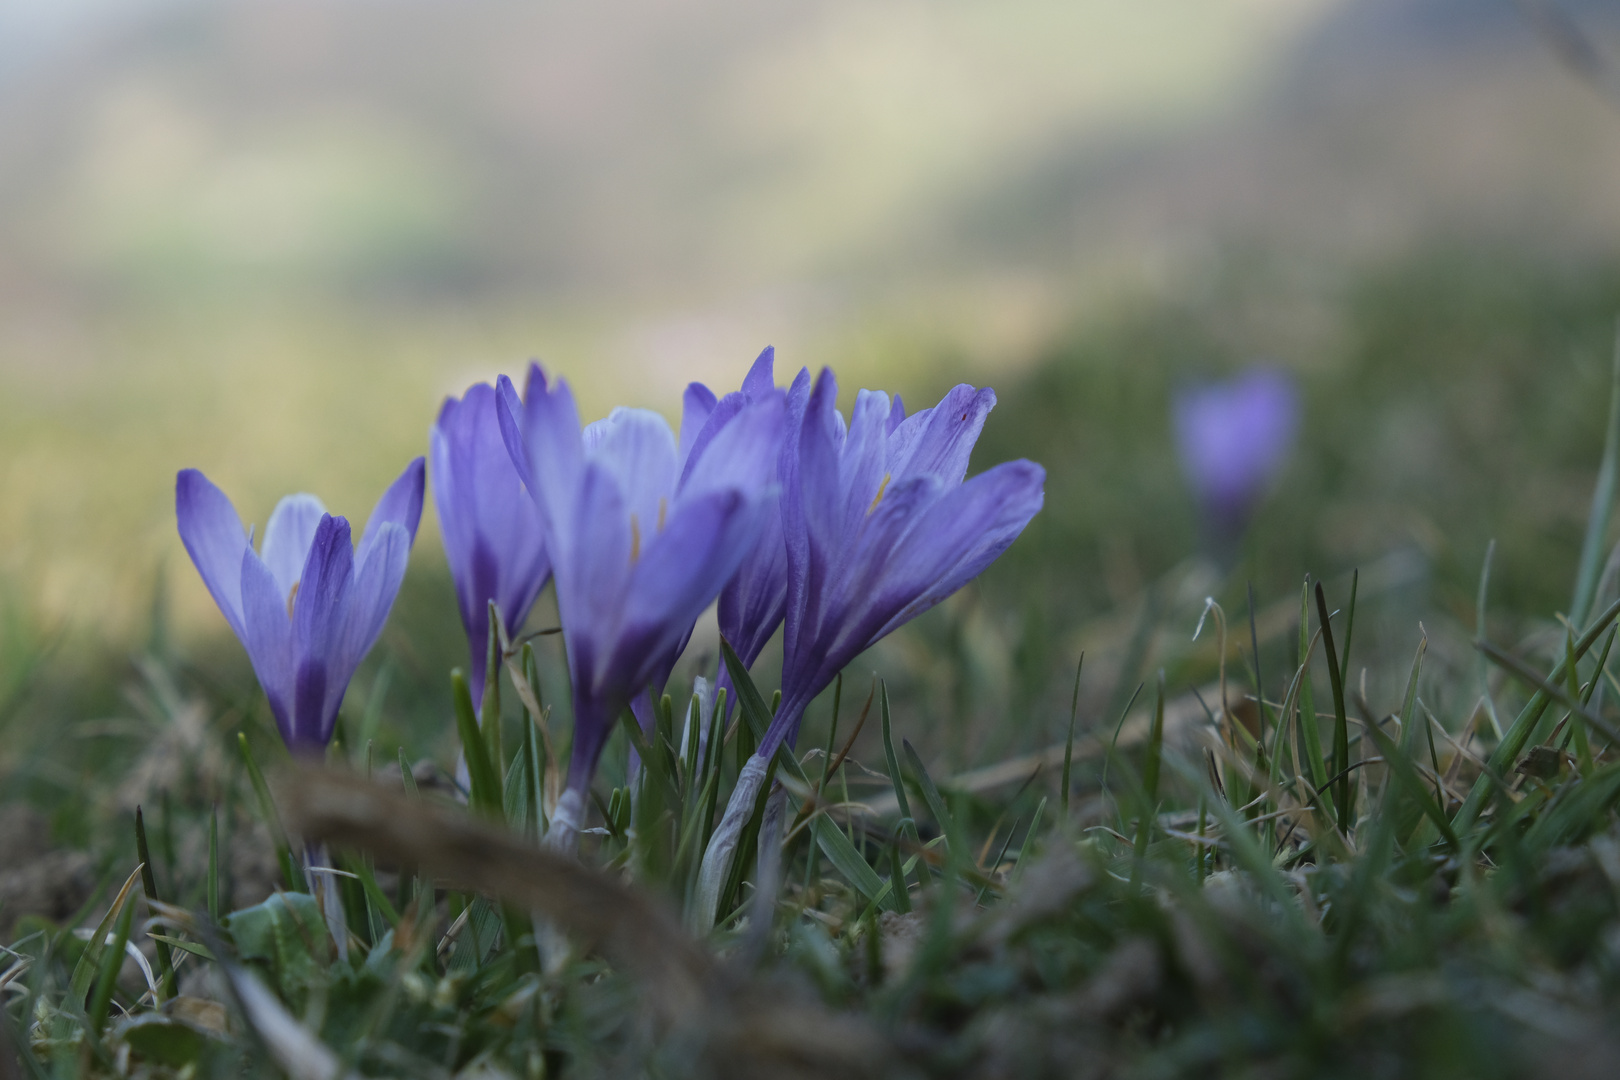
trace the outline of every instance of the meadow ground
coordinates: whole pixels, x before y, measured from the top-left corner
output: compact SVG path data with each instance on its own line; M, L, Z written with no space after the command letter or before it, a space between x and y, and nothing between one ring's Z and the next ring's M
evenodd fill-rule
M273 724L237 642L173 608L196 600L189 564L170 557L153 588L157 527L110 567L99 537L73 562L116 602L104 624L59 618L27 558L85 540L13 519L0 626L0 767L8 783L0 891L10 1035L26 1075L290 1075L1609 1076L1620 1061L1620 843L1614 678L1607 667L1620 583L1606 565L1612 528L1586 538L1610 415L1618 269L1467 247L1434 250L1353 275L1279 315L1276 268L1257 262L1190 298L1144 296L1085 319L1002 385L973 468L1024 455L1048 467L1046 510L980 582L860 658L810 712L796 757L778 763L792 801L778 883L760 903L752 857L724 890L721 928L695 945L680 927L704 841L777 682L769 649L725 751L706 760L679 752L687 708L678 696L634 807L625 790L628 733L609 748L582 862L602 877L477 831L444 786L459 745L449 669L466 663L447 570L426 533L382 642L350 687L333 756L390 790L343 799L326 778L285 772ZM1250 363L1240 346L1268 318L1305 395L1304 426L1284 474L1237 546L1213 544L1177 470L1167 402L1186 380ZM228 385L263 395L269 379L246 355L231 372L198 375L194 397L140 399L141 422L91 415L100 463L46 412L2 427L12 462L34 453L35 484L98 467L108 506L166 498L171 456L234 434L195 420ZM511 664L547 718L542 733L510 681L471 804L521 839L539 829L570 727L559 640L538 636ZM289 376L300 400L351 395L356 428L288 451L303 460L351 454L356 492L408 453L427 419L370 422L388 404L363 401L378 368L325 366L317 355ZM337 851L350 947L342 960L286 858L284 826ZM897 386L915 407L970 364L933 343ZM388 370L418 397L435 391L407 358ZM718 660L701 641L672 686ZM271 416L243 436L278 454ZM555 625L544 599L528 628Z

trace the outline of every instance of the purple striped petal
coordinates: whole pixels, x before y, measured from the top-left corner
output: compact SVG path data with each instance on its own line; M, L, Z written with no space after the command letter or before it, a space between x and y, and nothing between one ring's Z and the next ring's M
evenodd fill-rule
M348 522L344 518L327 515L319 524L293 605L293 629L296 653L292 744L324 745L330 733L330 726L347 681L334 675L344 614L352 584L354 556Z
M896 475L930 473L950 482L960 482L966 474L970 456L984 423L996 400L994 391L988 388L979 389L963 384L955 387L933 408L920 411L899 424L890 439L889 467Z

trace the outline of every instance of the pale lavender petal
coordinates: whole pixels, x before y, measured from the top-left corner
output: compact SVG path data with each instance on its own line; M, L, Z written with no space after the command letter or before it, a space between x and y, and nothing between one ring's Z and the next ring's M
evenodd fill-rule
M333 685L328 688L326 716L335 714L344 689L360 663L379 637L404 578L412 540L401 526L387 522L379 528L377 538L364 561L355 564L347 599L343 606L338 640L332 654L328 677Z
M285 497L278 502L265 527L261 547L261 557L274 578L284 603L299 580L319 523L328 511L317 497L307 494L296 494Z
M594 463L586 466L573 515L580 532L556 557L554 568L559 609L567 637L569 661L576 683L598 690L609 648L620 624L635 546L628 509L613 473Z
M185 469L176 476L176 512L180 536L187 551L218 606L239 639L246 637L241 596L241 568L244 549L251 550L245 530L229 498L197 469Z
M360 545L362 553L374 531L383 523L393 523L403 527L413 542L423 509L425 476L425 461L419 456L411 462L385 492L373 509L361 538Z
M609 417L590 426L596 435L596 445L588 450L589 462L606 469L614 476L629 515L633 516L644 540L658 529L668 510L667 502L674 490L677 477L677 445L668 424L661 415L649 410L621 408L613 409Z
M245 548L240 565L241 589L245 628L242 641L284 739L290 742L293 732L291 711L294 694L294 653L292 627L287 600L270 569L251 548Z

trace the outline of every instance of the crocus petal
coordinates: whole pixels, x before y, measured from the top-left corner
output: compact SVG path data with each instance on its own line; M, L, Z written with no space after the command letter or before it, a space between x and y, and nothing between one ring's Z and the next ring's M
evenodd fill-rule
M497 403L497 417L502 440L510 459L524 486L531 494L532 499L535 488L523 427L526 410L509 377L503 374L498 377L496 385Z
M260 557L248 546L243 553L240 569L245 632L242 641L284 739L290 742L293 732L291 711L294 691L294 655L292 625L285 596L272 572Z
M736 573L721 592L718 603L718 620L721 632L730 642L746 666L751 666L783 619L787 596L787 559L779 496L770 496L759 536Z
M677 448L673 433L662 416L646 409L615 408L608 418L586 428L587 440L595 435L595 446L588 445L589 459L593 464L606 469L614 476L627 510L636 520L643 542L657 530L668 511L668 500L674 489L677 476Z
M299 580L319 523L328 511L318 498L308 494L296 494L285 497L278 502L265 527L261 549L263 561L273 576L284 604L293 587Z
M997 397L990 388L976 389L965 384L954 387L934 408L920 411L899 424L891 437L888 467L896 474L932 473L950 482L960 482L966 473L970 456L988 414L994 406Z
M715 408L717 401L716 395L701 383L694 382L689 384L683 396L683 405L678 444L678 458L683 467L690 455L694 442Z
M559 611L569 634L569 662L576 681L597 689L607 657L604 653L618 629L632 559L633 543L629 514L615 476L605 468L594 463L586 467L573 515L580 532L556 557L555 570Z
M347 520L329 515L320 521L293 605L293 627L296 656L292 743L322 745L329 733L329 686L340 698L345 681L331 676L352 582L354 557Z
M425 463L423 458L418 457L408 464L402 473L385 492L373 509L361 538L360 545L362 554L377 528L384 523L394 523L404 528L409 538L413 541L420 521L424 499Z
M176 476L176 511L179 530L183 543L215 601L239 639L246 636L241 597L241 569L244 549L251 550L245 530L230 500L197 469L185 469Z
M434 496L445 550L456 587L458 604L472 657L472 680L475 699L482 688L483 657L488 635L488 603L495 601L509 629L518 630L551 572L544 541L544 526L535 503L527 493L504 444L498 413L503 407L493 387L477 383L460 400L448 399L430 433Z
M742 382L741 392L753 400L768 394L775 389L774 372L775 346L766 346L756 359Z
M349 594L343 610L338 640L332 654L329 677L340 686L334 692L329 688L326 715L335 715L344 687L380 635L404 577L412 540L402 526L389 522L379 527L378 535L365 561L355 565Z
M694 622L732 576L763 523L762 505L733 489L684 500L661 533L635 566L626 598L619 656L628 663L641 654L649 657L645 673L636 670L636 681L651 677L658 658L676 651Z
M502 377L499 387L509 419L502 422L503 438L546 522L547 536L571 534L574 501L584 463L584 450L578 414L572 394L565 380L560 379L549 387L537 364L531 366L526 399L517 403L510 381ZM516 417L522 416L521 429L515 425Z
M985 569L1013 542L1043 505L1044 468L1027 461L1005 462L967 481L941 498L920 517L889 569L895 598L911 596L871 637L874 641L948 597Z
M683 496L701 495L731 488L761 489L775 478L777 467L777 449L780 445L786 414L786 397L774 389L756 402L742 404L728 421L711 433L688 464L679 489ZM728 395L727 402L741 396Z

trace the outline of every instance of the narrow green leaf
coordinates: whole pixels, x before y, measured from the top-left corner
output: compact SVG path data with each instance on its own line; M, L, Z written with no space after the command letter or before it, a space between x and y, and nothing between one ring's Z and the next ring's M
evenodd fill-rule
M1577 663L1620 614L1620 598L1597 617L1576 642L1574 654L1563 657L1543 686L1531 697L1515 719L1491 756L1473 788L1453 819L1453 827L1460 833L1467 831L1476 820L1492 787L1492 776L1505 776L1510 773L1534 730L1554 698L1550 690L1562 680L1568 665Z
M906 795L898 758L895 752L892 739L890 707L885 683L881 683L880 700L880 711L881 731L888 769L900 814L902 831L908 830L914 842L920 842L909 803Z
M1350 774L1348 721L1344 688L1344 675L1334 641L1330 614L1322 585L1318 582L1315 588L1316 608L1328 664L1334 711L1332 774L1340 776L1336 792L1330 797L1327 791L1329 770L1321 760L1319 743L1311 754L1312 784L1330 811L1336 811L1339 830L1347 837L1353 825L1352 778ZM1307 743L1312 740L1316 728L1314 715L1311 720Z
M914 748L907 739L902 739L902 747L916 784L941 831L948 835L954 831L955 824L946 807L945 802Z
M295 889L302 887L303 876L293 855L283 826L276 811L267 783L250 750L245 733L238 732L238 745L258 802L261 816L272 834L287 887Z
M1137 858L1132 873L1134 883L1140 871L1141 862L1146 856L1157 811L1157 797L1162 755L1164 715L1165 677L1162 669L1158 672L1154 711L1146 747L1142 775L1143 800L1140 805L1135 850Z
M104 1031L117 977L125 959L135 907L134 897L126 890L113 933L113 938L103 949L93 995L87 1008L87 1016L91 1033L98 1036Z
M1583 623L1595 600L1604 557L1608 528L1615 502L1617 485L1620 481L1620 325L1617 325L1615 346L1611 366L1610 402L1604 446L1583 542L1570 612L1570 622L1577 626Z
M1063 821L1067 823L1069 816L1072 756L1078 709L1078 699L1085 652L1081 652L1077 666L1071 705L1071 714L1068 725L1061 778L1060 813Z
M836 869L869 901L877 900L888 885L861 856L841 830L825 817L818 817L812 827L819 847ZM890 902L894 899L891 893Z
M135 817L135 828L137 847L137 855L142 867L142 883L145 894L149 902L160 900L151 863L141 806L137 806ZM158 942L156 948L160 977L158 991L159 1001L173 996L175 991L175 975L172 955L166 943Z
M129 901L132 890L141 879L142 867L137 867L125 882L94 931L74 968L70 981L73 999L77 1001L84 1001L96 976L107 935L117 917Z
M452 671L452 694L457 728L468 769L470 785L469 802L475 812L499 821L502 810L499 780L494 774L494 766L474 713L468 684L464 673L458 668Z
M1493 538L1488 543L1483 562L1476 598L1476 640L1488 640L1487 603L1490 577L1496 544ZM1503 738L1503 731L1490 689L1488 679L1490 667L1488 658L1482 654L1478 658L1477 675L1478 687L1488 720L1498 742Z

